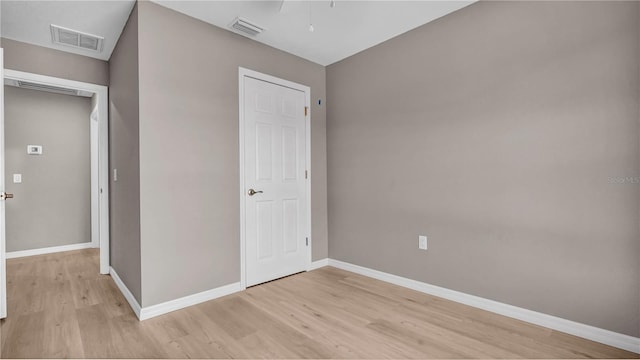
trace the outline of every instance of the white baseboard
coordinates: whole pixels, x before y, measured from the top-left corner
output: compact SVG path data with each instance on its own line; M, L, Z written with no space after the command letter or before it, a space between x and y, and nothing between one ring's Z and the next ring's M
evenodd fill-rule
M133 295L115 271L111 266L110 273L116 285L119 289L140 321L145 320L207 301L231 294L242 290L239 282L223 286L192 295L151 306L143 307L139 304Z
M144 320L178 310L227 295L243 290L240 282L238 282L202 292L166 302L155 305L142 308L139 318L140 320Z
M309 265L307 271L315 270L316 269L330 265L329 264L329 259L327 258L325 258L320 260L314 261Z
M411 289L431 295L436 296L467 305L541 326L587 339L636 353L640 353L640 338L618 333L588 325L534 311L483 298L394 275L333 259L329 259L327 265Z
M116 285L125 298L136 315L140 320L141 316L141 307L133 295L121 279L113 268L114 267L110 267L110 274Z
M93 248L95 247L91 241L86 243L82 243L66 245L35 249L9 252L6 253L6 259L10 259L31 256L53 253Z

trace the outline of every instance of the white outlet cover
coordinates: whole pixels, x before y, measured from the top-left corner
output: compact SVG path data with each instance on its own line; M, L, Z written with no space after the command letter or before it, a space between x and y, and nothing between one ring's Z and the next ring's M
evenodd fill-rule
M43 151L43 149L41 145L27 145L27 154L30 155L42 155Z
M13 183L22 183L22 174L13 174Z
M419 238L419 249L426 250L427 250L427 236L424 236L420 235Z

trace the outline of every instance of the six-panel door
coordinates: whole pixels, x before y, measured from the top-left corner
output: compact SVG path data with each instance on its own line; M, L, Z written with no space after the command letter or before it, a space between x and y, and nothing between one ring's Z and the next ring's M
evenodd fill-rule
M306 226L307 211L305 177L306 146L305 139L305 92L244 76L244 97L245 187L246 285L250 286L306 270L307 259ZM248 195L251 189L257 192L253 195Z

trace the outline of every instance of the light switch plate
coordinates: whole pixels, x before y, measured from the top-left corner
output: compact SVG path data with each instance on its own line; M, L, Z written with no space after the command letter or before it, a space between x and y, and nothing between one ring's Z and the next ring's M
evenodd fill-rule
M43 151L43 149L41 145L27 145L27 154L32 155L42 155Z
M22 174L13 174L13 183L22 183Z
M419 238L419 249L426 250L427 250L427 236L420 235Z

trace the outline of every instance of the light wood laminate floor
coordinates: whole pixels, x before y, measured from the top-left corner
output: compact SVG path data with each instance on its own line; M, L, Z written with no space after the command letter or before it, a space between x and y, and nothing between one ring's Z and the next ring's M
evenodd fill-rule
M137 319L110 277L98 274L98 252L94 249L8 260L8 319L1 322L1 354L3 358L230 358L565 358L614 358L637 357L635 354L399 287L330 267L296 275L251 288L245 291L141 322Z

